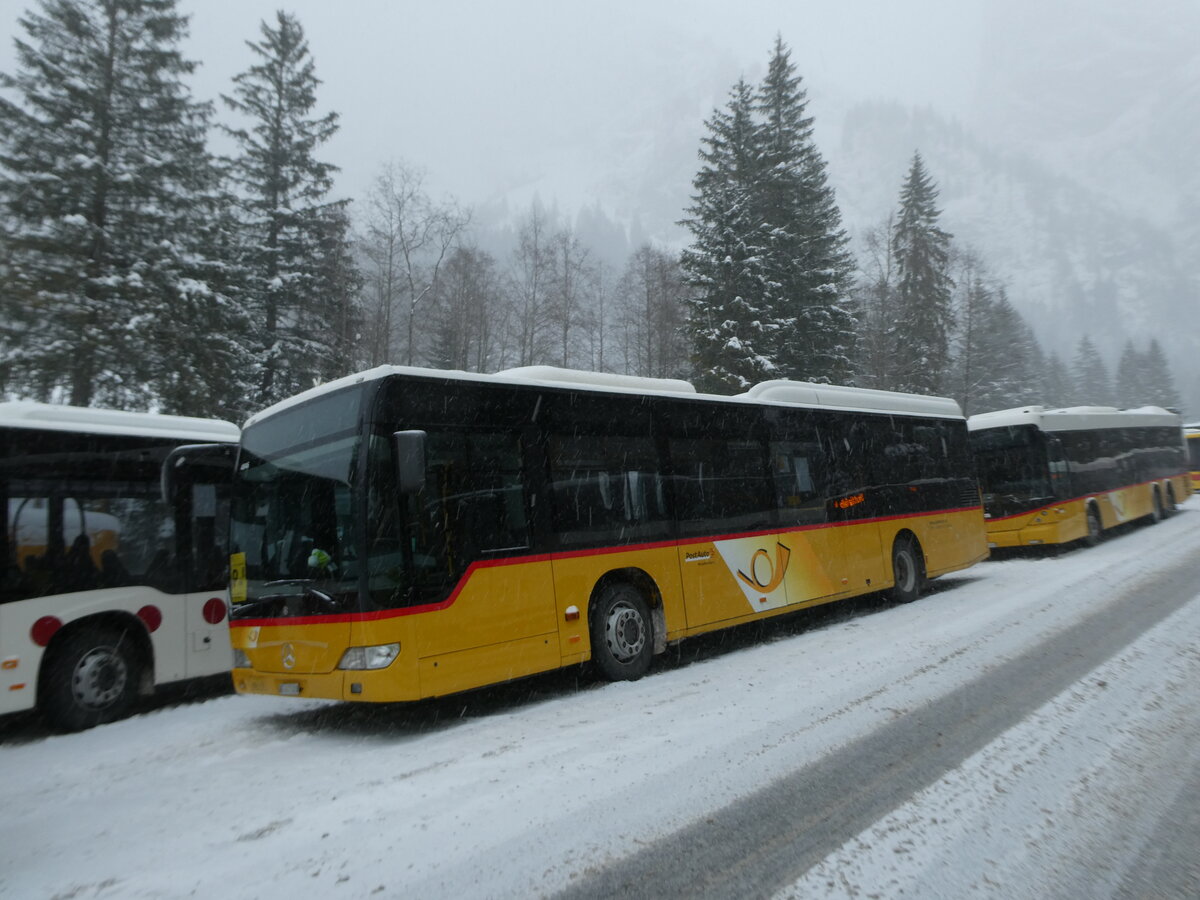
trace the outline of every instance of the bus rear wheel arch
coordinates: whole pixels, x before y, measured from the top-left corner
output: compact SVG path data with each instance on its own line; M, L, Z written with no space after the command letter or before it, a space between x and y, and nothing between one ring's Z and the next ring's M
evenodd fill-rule
M589 606L589 625L592 661L605 677L614 681L638 679L648 671L655 648L654 618L644 589L625 579L608 579L598 585Z
M902 532L894 538L892 550L892 572L894 585L884 593L889 600L896 603L907 603L916 600L919 596L926 580L922 549L916 537L909 532Z
M1164 518L1164 505L1163 496L1159 485L1155 484L1152 490L1152 497L1151 512L1149 518L1150 524L1156 524Z
M144 692L146 679L151 674L151 661L148 643L140 623L118 617L106 616L74 623L55 638L48 648L40 670L38 689L38 705L42 714L52 726L61 731L78 731L126 717L138 695Z

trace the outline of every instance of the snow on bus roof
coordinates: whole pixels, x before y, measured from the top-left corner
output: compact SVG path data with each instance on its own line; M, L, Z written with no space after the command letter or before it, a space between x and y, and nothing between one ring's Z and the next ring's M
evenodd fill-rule
M772 380L755 385L741 395L757 402L776 402L796 405L861 410L876 412L890 412L929 416L962 418L961 409L956 401L950 398L863 388L782 380Z
M238 426L223 420L69 406L28 401L0 401L0 426L4 427L146 437L173 438L199 442L237 442L239 435Z
M539 384L545 386L606 392L677 397L684 395L715 402L747 402L944 417L963 418L957 401L948 398L813 383L778 380L760 383L741 394L733 396L699 393L689 382L678 379L645 377L544 366L530 366L513 368L490 374L402 366L384 365L328 382L281 401L251 416L245 423L247 427L286 409L356 385L390 376L406 376L441 380L496 384Z
M1154 406L1126 409L1119 409L1112 407L1086 406L1055 409L1050 409L1040 406L1029 406L974 415L968 418L968 428L973 431L991 428L1025 425L1033 425L1045 431L1073 431L1100 428L1143 427L1162 426L1179 428L1182 424L1182 417L1163 408Z

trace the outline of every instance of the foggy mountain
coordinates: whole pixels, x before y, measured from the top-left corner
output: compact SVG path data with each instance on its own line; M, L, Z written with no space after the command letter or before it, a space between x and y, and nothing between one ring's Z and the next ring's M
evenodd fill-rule
M1170 229L1153 223L1134 209L1031 157L986 143L960 126L928 110L914 111L890 104L864 104L846 114L840 147L829 151L830 166L843 214L852 233L879 224L895 206L899 183L913 151L919 149L941 190L942 224L959 243L976 249L1035 331L1044 349L1069 364L1082 334L1091 335L1112 375L1126 339L1142 350L1152 337L1160 340L1172 363L1177 385L1192 409L1196 409L1200 384L1197 336L1180 327L1196 299L1196 271L1186 268L1190 260Z
M1164 0L1151 7L1103 9L1085 0L1050 3L1022 0L989 4L976 73L946 73L975 80L977 102L959 114L889 101L855 101L807 73L803 56L794 57L809 93L809 108L847 229L856 239L895 209L902 180L915 149L920 151L941 192L942 226L979 253L1046 349L1070 364L1081 335L1090 334L1112 375L1126 339L1143 351L1152 337L1164 345L1189 416L1200 417L1200 334L1188 327L1200 297L1200 170L1200 7L1185 0ZM681 247L689 237L677 224L689 202L703 127L739 75L754 83L762 69L731 70L728 58L709 62L682 43L671 67L679 75L671 95L632 96L624 117L600 122L588 138L556 155L555 165L481 210L477 223L497 225L527 209L534 196L550 205L611 263L646 239Z

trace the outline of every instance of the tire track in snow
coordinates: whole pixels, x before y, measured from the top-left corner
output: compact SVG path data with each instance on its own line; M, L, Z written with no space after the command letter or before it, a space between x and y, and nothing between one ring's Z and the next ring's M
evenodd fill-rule
M900 718L814 764L782 778L690 826L571 885L560 897L737 897L770 896L876 821L946 774L1194 598L1200 581L1200 559L1185 559L1170 569L1126 578L1113 599L1073 625L948 694ZM1104 582L1113 572L1097 572Z

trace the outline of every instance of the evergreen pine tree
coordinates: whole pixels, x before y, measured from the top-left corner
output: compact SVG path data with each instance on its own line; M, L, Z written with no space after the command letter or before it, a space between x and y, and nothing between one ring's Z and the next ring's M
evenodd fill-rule
M770 319L770 310L765 306L769 279L765 267L770 245L769 226L757 215L756 190L761 181L762 155L758 143L759 131L753 120L753 91L742 79L732 89L726 109L716 110L705 124L709 134L702 138L701 167L693 182L696 191L683 224L692 234L693 242L681 255L681 266L693 294L687 301L686 335L692 348L696 385L701 390L726 393L743 390L755 383L778 376L777 366L770 354L778 342L778 324Z
M1160 406L1177 410L1181 409L1181 400L1164 353L1157 339L1151 339L1148 349L1143 358L1144 366L1144 380L1146 396L1138 403Z
M902 363L898 389L922 393L935 393L944 390L949 364L949 343L953 320L951 291L953 283L949 273L949 253L950 235L939 227L940 210L936 207L937 189L916 152L900 196L899 208L892 237L897 270L898 319L893 334L893 352L897 361Z
M1114 400L1107 368L1089 336L1085 335L1080 339L1072 364L1072 377L1074 389L1073 405L1102 406L1112 405Z
M991 338L989 366L992 383L992 394L987 399L987 409L1011 408L1036 399L1030 385L1029 373L1033 371L1036 343L1034 336L1018 312L1008 299L1006 291L1001 287L990 310L988 330Z
M241 352L228 319L232 309L211 251L220 242L217 179L204 145L211 106L193 101L183 79L196 67L178 51L188 25L171 0L49 0L19 20L28 39L17 41L18 73L0 76L0 86L15 93L15 99L0 98L0 198L9 268L6 278L4 348L11 377L7 388L45 399L136 407L162 404L181 412L233 397L241 390L208 380L237 370ZM202 329L213 341L164 345L155 338ZM170 397L172 382L189 380L187 396Z
M258 61L235 77L232 95L222 97L228 106L249 120L248 128L228 129L241 150L231 170L247 196L243 263L248 271L247 300L255 319L254 336L261 364L257 402L269 403L311 386L324 376L323 356L334 354L340 311L331 309L317 251L336 219L329 196L335 166L317 160L315 151L337 131L337 113L313 116L319 82L302 27L295 17L279 11L274 25L260 23L261 41L246 43ZM348 292L336 291L342 300Z
M1035 399L1037 403L1048 408L1060 408L1068 406L1073 402L1075 388L1068 368L1056 354L1051 352L1046 360L1044 372L1041 397Z
M1126 340L1118 365L1114 389L1118 406L1125 408L1133 408L1147 404L1148 389L1144 383L1145 374L1142 356L1136 350L1131 340Z
M978 261L972 254L968 254L965 276L966 284L956 315L958 340L955 361L956 376L954 380L958 402L966 416L998 408L992 404L992 355L990 327L994 302L992 292L980 274Z
M753 192L761 220L766 225L764 304L776 328L772 356L780 376L799 380L843 382L850 377L856 324L849 300L850 278L853 266L832 187L828 183L825 163L814 142L811 116L806 115L807 96L782 38L778 36L767 74L756 95L755 111L759 114L760 182Z

